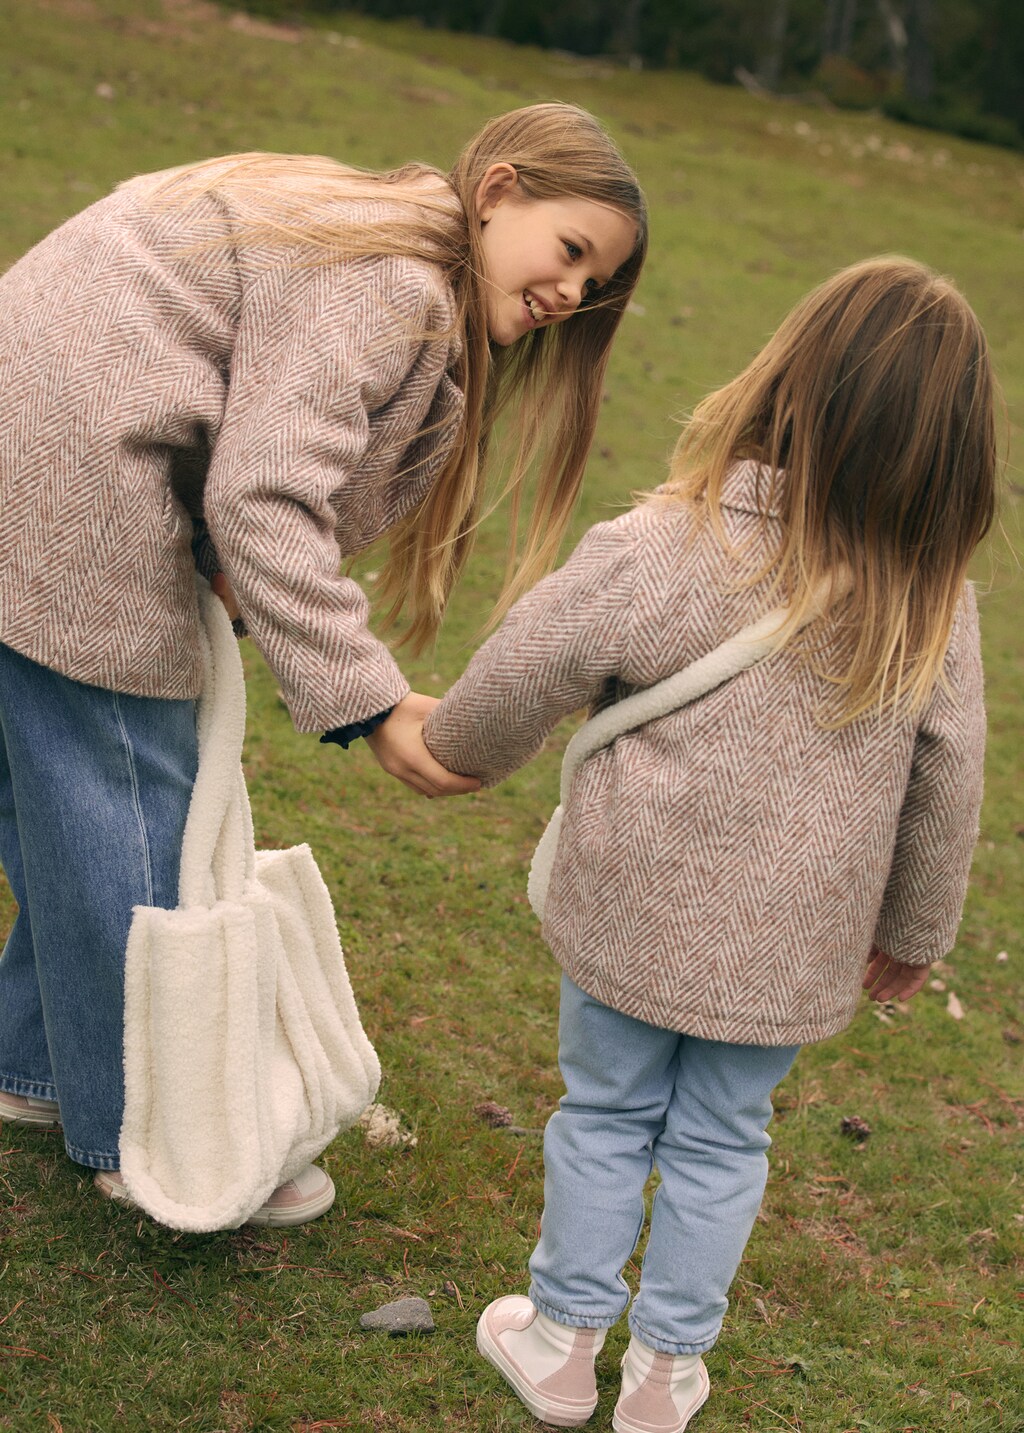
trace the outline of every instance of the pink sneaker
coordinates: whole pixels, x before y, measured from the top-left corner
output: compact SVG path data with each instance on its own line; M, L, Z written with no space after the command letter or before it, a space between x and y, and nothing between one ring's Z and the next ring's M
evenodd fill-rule
M559 1427L579 1426L589 1419L598 1402L593 1360L604 1342L606 1330L562 1326L538 1311L526 1296L505 1296L492 1302L482 1313L477 1326L477 1350L500 1372L532 1414L542 1422Z
M671 1355L654 1351L643 1344L633 1335L622 1361L622 1386L613 1417L614 1433L684 1433L692 1418L707 1399L710 1391L708 1375L699 1355Z
M319 1167L311 1164L307 1166L292 1179L275 1189L267 1201L245 1221L246 1225L273 1227L291 1227L300 1225L319 1217L330 1209L335 1199L335 1188L329 1175ZM94 1180L97 1189L106 1197L130 1207L137 1207L129 1193L119 1171L97 1171Z
M320 1167L310 1163L292 1179L275 1189L266 1202L244 1222L249 1226L290 1227L299 1225L319 1217L330 1209L335 1199L335 1187L329 1175Z
M0 1121L7 1123L33 1127L40 1129L55 1129L61 1126L59 1105L54 1101L0 1091Z

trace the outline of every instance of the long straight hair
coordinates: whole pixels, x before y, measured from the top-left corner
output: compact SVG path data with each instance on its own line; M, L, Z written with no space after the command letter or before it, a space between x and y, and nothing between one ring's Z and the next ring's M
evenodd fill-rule
M831 641L813 657L818 670L833 684L835 700L821 718L826 726L843 726L872 709L910 715L921 710L941 673L969 559L994 519L997 464L994 384L985 335L973 311L951 282L910 259L882 257L843 270L802 300L743 373L699 404L678 441L666 494L692 502L725 541L720 508L728 471L738 460L753 459L760 467L762 521L769 534L768 508L777 511L782 531L764 564L746 578L752 584L770 577L772 596L790 605L789 641L830 583L844 590L831 612Z
M388 554L375 587L386 603L385 624L408 618L403 639L418 649L436 633L452 589L466 563L481 516L487 451L496 418L503 409L514 415L511 466L503 488L512 506L506 568L499 613L552 566L580 490L586 458L594 434L611 342L637 282L648 249L647 207L635 176L608 134L589 113L571 104L551 103L528 106L492 119L464 149L448 175L421 163L378 174L315 156L239 154L184 167L165 177L152 192L163 202L186 203L198 194L219 190L229 194L240 224L230 242L271 242L319 264L380 254L407 256L437 264L455 296L454 332L416 335L426 341L459 342L451 374L465 395L464 417L445 466L422 502L387 533ZM522 200L576 197L613 207L631 218L638 232L632 253L607 284L567 322L534 330L507 350L490 343L487 329L486 270L475 205L477 190L489 166L501 162L515 166ZM526 478L535 471L533 503L523 539L520 518Z

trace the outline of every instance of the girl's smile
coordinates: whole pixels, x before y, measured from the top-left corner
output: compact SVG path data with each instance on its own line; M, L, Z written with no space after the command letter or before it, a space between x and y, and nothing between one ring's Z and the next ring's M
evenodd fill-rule
M608 206L574 196L535 200L523 198L513 166L499 163L490 169L478 189L477 207L484 253L488 331L492 342L505 347L535 329L565 320L577 311L586 297L595 296L631 254L637 238L636 224L626 214Z

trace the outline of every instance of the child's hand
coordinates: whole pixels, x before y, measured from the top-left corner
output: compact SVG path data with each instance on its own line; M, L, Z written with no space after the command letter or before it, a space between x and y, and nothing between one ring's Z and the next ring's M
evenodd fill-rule
M873 946L862 988L867 991L871 999L880 1002L891 1000L907 1001L923 988L932 966L911 966L893 959Z
M213 592L220 600L224 606L232 622L237 621L241 615L239 606L227 577L222 571L213 575L210 585Z
M422 694L410 693L394 707L391 715L365 739L375 758L384 770L428 798L469 793L480 788L480 779L452 774L436 761L423 741L422 727L427 715L438 703L438 699Z

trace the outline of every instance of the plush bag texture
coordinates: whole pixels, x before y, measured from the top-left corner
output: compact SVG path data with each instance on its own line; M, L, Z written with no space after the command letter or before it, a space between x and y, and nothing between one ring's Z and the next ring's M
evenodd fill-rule
M679 672L604 709L582 725L567 745L561 772L560 801L535 849L528 877L527 891L530 904L539 919L543 920L549 882L557 852L563 813L576 773L587 758L626 733L690 703L775 651L789 612L781 607L767 614Z
M199 1232L236 1227L265 1202L271 1192L312 1160L373 1101L380 1079L379 1060L360 1023L339 940L331 899L308 845L256 853L249 804L240 758L245 719L244 679L237 644L224 608L202 582L200 600L205 631L205 682L198 709L199 769L185 829L177 910L136 907L127 946L125 1004L125 1112L120 1143L121 1170L130 1195L156 1220L175 1228Z

